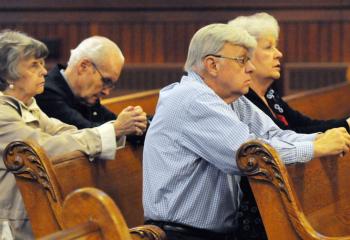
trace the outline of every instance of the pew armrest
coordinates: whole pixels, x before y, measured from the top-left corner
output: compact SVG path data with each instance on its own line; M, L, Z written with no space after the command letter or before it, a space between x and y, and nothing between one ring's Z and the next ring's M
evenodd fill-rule
M350 235L345 231L344 235L339 236L327 236L317 231L310 223L300 204L288 171L286 167L280 158L276 150L268 144L258 140L254 140L243 144L238 151L236 158L238 168L243 174L248 176L249 182L258 206L269 239L277 239L288 235L289 237L284 239L350 239ZM315 199L310 199L310 201L315 201ZM309 199L302 199L306 201Z
M140 240L144 239L153 240L165 240L167 239L165 233L162 229L157 226L153 225L145 225L136 227L130 229L130 233L133 239L134 240Z
M25 207L32 225L33 232L36 238L45 236L63 229L62 210L63 203L67 196L75 190L85 187L94 187L102 190L108 194L118 205L129 227L134 227L143 224L142 191L142 147L137 147L127 146L123 149L118 151L117 161L98 161L90 162L85 154L79 151L63 154L50 158L46 155L44 150L37 143L29 141L17 141L9 144L4 151L4 162L10 172L14 174L16 180L16 184L20 190Z

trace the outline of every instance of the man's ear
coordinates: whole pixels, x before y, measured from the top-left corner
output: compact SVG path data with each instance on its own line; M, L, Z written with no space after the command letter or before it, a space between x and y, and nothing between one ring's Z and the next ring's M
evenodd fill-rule
M78 75L79 74L81 74L86 72L89 68L91 64L91 62L87 59L81 59L77 64Z
M215 58L216 57L210 56L208 56L204 58L203 63L205 69L208 73L214 77L216 77L218 73L219 64Z

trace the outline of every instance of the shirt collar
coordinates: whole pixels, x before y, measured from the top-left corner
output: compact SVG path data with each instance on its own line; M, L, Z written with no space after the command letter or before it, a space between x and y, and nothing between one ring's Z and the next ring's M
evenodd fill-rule
M0 96L2 100L16 109L20 114L21 116L24 111L22 110L30 111L28 112L40 111L40 109L37 104L35 98L32 97L31 99L31 103L28 105L25 104L21 101L13 97L8 95L4 95L3 92L0 91Z
M188 77L200 83L204 84L204 82L202 78L196 73L193 71L189 71L188 73Z
M68 79L64 72L66 70L62 68L63 69L59 69L61 70L59 71L63 78L64 79L71 90L73 93L72 88Z

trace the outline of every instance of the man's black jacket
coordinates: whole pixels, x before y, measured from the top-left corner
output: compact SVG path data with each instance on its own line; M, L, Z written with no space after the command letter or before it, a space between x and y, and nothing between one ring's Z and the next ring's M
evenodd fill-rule
M99 100L94 106L88 105L74 95L67 82L59 71L66 68L62 65L56 65L48 74L45 78L46 79L44 92L36 97L37 102L40 108L50 117L56 118L68 124L75 125L78 129L96 127L110 120L114 120L118 117L106 108L101 105ZM138 143L143 142L144 136L140 137L136 136L128 136L128 140L134 143Z
M59 71L65 67L61 65L57 65L45 78L46 79L44 92L36 97L37 102L39 106L48 116L56 118L68 124L75 125L78 129L96 127L108 121L116 119L116 115L101 105L99 101L94 105L92 106L85 105L82 101L75 97L68 84Z

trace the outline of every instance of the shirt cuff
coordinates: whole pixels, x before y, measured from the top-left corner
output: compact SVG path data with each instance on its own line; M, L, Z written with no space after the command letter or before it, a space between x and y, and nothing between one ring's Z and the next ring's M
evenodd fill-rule
M305 140L306 141L314 141L315 140L317 135L323 132L315 132L317 133L307 134L306 133L307 137Z
M290 155L291 154L295 155L294 156L288 159L294 159L291 161L285 161L286 164L294 163L299 162L304 163L310 161L314 156L314 147L313 142L295 142L297 143L293 143L293 144L295 147L294 151L290 151Z
M100 156L101 159L108 160L114 160L117 147L115 132L112 122L109 122L95 128L99 131L99 133L101 138L102 148Z

